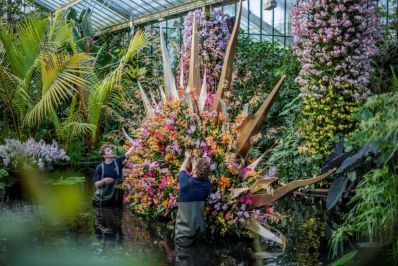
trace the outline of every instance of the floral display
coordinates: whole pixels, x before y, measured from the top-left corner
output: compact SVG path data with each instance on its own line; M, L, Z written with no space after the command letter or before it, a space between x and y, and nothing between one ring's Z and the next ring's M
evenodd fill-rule
M4 144L0 146L0 154L1 162L5 168L16 168L21 163L28 163L32 164L36 166L40 169L44 169L52 162L59 160L69 160L69 158L66 154L65 150L59 148L57 142L53 140L52 144L46 144L43 139L38 142L32 139L30 139L25 142L21 142L17 140L13 139L6 139Z
M177 177L186 151L191 149L193 158L207 158L210 162L211 167L210 180L213 189L207 201L206 212L207 224L212 235L250 235L249 230L281 245L285 245L284 237L272 232L263 225L279 219L280 214L272 209L272 203L298 187L315 183L329 176L334 169L320 176L289 183L275 190L270 186L276 180L277 169L269 165L264 167L261 163L267 152L255 159L250 153L250 149L258 139L258 134L266 118L274 100L285 79L283 75L253 116L249 114L248 108L243 106L242 111L236 115L229 115L227 102L222 99L227 93L232 80L233 61L239 29L242 0L240 6L225 56L219 83L215 94L209 93L205 83L200 81L199 52L196 48L189 66L192 75L189 75L188 86L177 89L168 58L162 33L160 37L163 62L165 91L159 87L160 102L151 96L151 102L139 82L139 91L147 114L139 128L131 129L132 137L125 133L127 139L126 148L134 146L125 166L131 169L129 176L125 178L123 185L126 191L124 200L136 213L154 218L165 217L173 224L177 211L179 190ZM198 47L197 24L193 19L192 47Z
M258 171L247 164L244 159L237 156L233 153L234 143L245 116L240 114L231 124L227 117L221 117L221 121L215 122L216 112L204 111L198 116L190 114L185 103L177 100L165 104L158 103L154 109L155 115L147 117L143 122L141 127L133 131L134 141L130 144L136 147L127 164L133 171L124 183L129 192L125 199L126 203L131 205L135 212L153 217L165 216L172 220L176 212L178 192L177 177L179 169L184 158L184 150L191 149L194 157L206 157L211 159L213 171L210 178L212 185L212 192L208 200L207 213L208 224L212 233L222 235L233 232L238 233L251 216L264 223L278 215L270 206L260 210L249 210L254 201L251 192L243 194L231 200L231 188L250 186L257 180L264 179L271 179L276 177L276 168L263 171ZM219 122L226 126L219 128Z
M189 61L191 52L192 32L192 23L194 14L198 25L199 49L199 53L202 59L203 68L206 72L206 79L208 87L211 91L214 91L221 72L224 55L230 36L226 20L229 18L229 14L225 14L221 11L213 12L208 18L206 13L200 10L196 10L188 13L184 20L183 37L183 42L181 58L181 63L178 68L178 77L181 73L181 67L183 67L184 80L187 82L189 73ZM184 87L188 84L185 82Z
M302 114L303 118L302 125L304 132L305 143L301 147L301 152L311 156L327 153L330 149L327 141L337 134L346 132L352 129L353 123L352 115L355 111L360 101L370 94L368 86L371 69L371 59L378 51L375 42L379 37L378 16L374 13L377 1L371 0L349 1L344 0L332 1L328 0L316 1L301 0L294 7L292 11L292 32L294 36L294 53L298 58L302 66L297 81L300 85L303 101Z

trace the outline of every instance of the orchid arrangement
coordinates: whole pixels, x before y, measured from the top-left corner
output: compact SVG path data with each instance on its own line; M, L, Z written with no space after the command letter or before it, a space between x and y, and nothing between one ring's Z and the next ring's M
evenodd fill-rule
M185 17L182 34L183 34L183 43L181 57L181 62L177 70L178 76L183 75L185 81L188 81L189 69L189 64L191 49L192 37L193 17L195 16L198 27L199 47L199 53L203 62L202 63L204 71L207 71L206 79L208 88L213 91L214 91L220 76L224 56L230 36L227 23L229 16L221 11L214 12L208 17L204 11L197 10L188 13Z
M160 39L163 63L164 89L158 88L161 99L157 100L152 92L150 100L139 82L138 87L146 112L146 116L139 127L129 130L133 137L125 133L127 139L126 148L135 147L127 160L127 167L131 168L130 174L124 181L123 185L126 190L124 202L138 214L147 215L153 218L166 217L173 224L176 213L178 192L177 176L186 150L192 150L192 156L197 158L204 157L210 159L212 171L210 175L212 190L206 209L206 219L212 235L236 234L241 235L251 235L250 231L256 233L281 245L285 244L284 238L262 226L280 218L280 214L272 209L272 203L289 192L301 186L315 183L330 175L334 170L320 176L290 183L281 188L273 190L270 185L276 180L277 169L269 166L259 168L266 153L257 158L252 158L249 151L266 118L277 93L282 86L285 76L281 78L255 113L251 115L246 104L236 117L228 113L227 103L224 99L232 83L233 62L239 29L242 1L240 1L240 7L225 55L219 83L215 94L210 93L206 81L206 75L200 80L201 75L197 21L193 18L191 51L189 63L189 74L188 85L184 87L183 76L179 88L177 88L161 29Z
M53 162L57 160L69 160L69 158L66 154L65 150L59 148L57 143L54 139L51 144L46 144L43 139L38 142L32 139L30 139L25 142L20 142L19 140L11 139L6 139L4 144L0 146L0 157L2 165L7 168L11 168L15 169L20 163L24 163L28 162L36 166L40 169L43 169L50 165Z
M268 208L268 213L263 210L249 210L253 203L253 197L250 192L231 199L231 188L242 186L250 186L257 180L265 179L272 180L276 177L276 169L257 171L253 165L248 165L245 160L233 153L235 141L246 115L242 114L232 122L226 116L221 116L216 124L217 112L203 111L199 116L189 113L187 106L183 101L176 100L165 103L157 103L154 107L154 115L146 117L140 128L133 130L134 141L129 144L137 147L128 159L127 167L131 168L131 175L125 179L124 184L128 191L124 202L130 204L135 212L153 217L167 217L173 222L177 206L178 188L177 179L179 168L184 158L184 150L191 149L194 157L205 157L211 160L213 169L210 179L213 191L209 198L207 210L208 223L213 234L237 233L241 231L240 227L251 217L255 217L265 223L268 219L280 215ZM218 122L226 125L219 129Z
M361 0L357 1L345 0L332 1L328 0L315 1L309 0L300 0L294 7L292 11L292 31L295 43L293 47L294 53L298 58L302 66L297 81L300 85L303 102L302 114L303 118L302 124L305 142L301 148L301 152L310 156L327 153L330 149L327 141L337 134L346 132L353 128L353 114L357 108L359 102L371 94L368 87L371 68L371 57L377 54L378 50L374 42L380 37L378 18L375 12L377 1L371 0Z

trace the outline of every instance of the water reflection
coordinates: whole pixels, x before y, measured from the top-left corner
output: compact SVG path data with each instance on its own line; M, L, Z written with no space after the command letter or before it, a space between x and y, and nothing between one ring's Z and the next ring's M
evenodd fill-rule
M175 249L175 253L176 265L179 266L186 266L190 265L195 266L200 266L205 265L205 261L203 258L205 257L206 251L206 244L202 242L197 242L192 245L187 247L181 246L176 246Z
M96 258L117 259L121 257L136 261L136 265L253 265L257 262L254 257L255 251L261 258L256 265L308 265L326 262L328 252L324 233L326 225L333 220L332 215L325 211L323 199L288 197L277 203L276 209L285 215L281 223L276 226L288 239L287 249L284 254L276 258L271 259L279 250L268 243L259 243L260 249L254 248L253 241L249 239L225 238L208 239L205 243L199 243L187 248L175 247L173 239L172 230L167 229L166 223L136 216L127 208L116 208L110 207L92 208L90 199L92 191L86 192L87 196L86 202L73 221L64 225L53 227L46 225L37 206L25 202L21 199L18 204L7 202L0 203L0 221L7 210L17 213L20 220L29 220L29 228L35 228L33 233L25 237L24 242L27 250L31 250L34 242L35 254L40 254L39 248L46 247L47 253L54 253L52 248L56 246L63 250L77 250L85 248L86 252L80 256L89 259ZM3 244L10 244L11 238L0 242L0 265L2 255L10 253ZM19 255L21 251L21 244L15 251ZM137 262L135 258L143 258L145 262L141 261ZM113 261L110 265L121 265ZM33 255L29 253L27 257Z
M95 208L96 212L94 226L95 232L97 239L105 246L103 247L109 246L113 246L121 244L123 240L122 225L122 214L123 210L121 208L104 207L100 208Z

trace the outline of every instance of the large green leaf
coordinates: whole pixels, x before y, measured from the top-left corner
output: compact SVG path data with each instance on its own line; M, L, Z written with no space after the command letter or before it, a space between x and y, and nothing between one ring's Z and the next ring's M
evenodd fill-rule
M83 63L91 58L88 55L80 53L71 56L64 54L60 56L53 54L44 54L42 58L41 72L42 74L42 93L40 101L36 104L31 111L29 111L24 121L26 125L33 124L45 119L48 114L53 110L55 110L76 90L75 87L79 86L83 87L85 85L85 81L81 76L81 74L86 73L86 69L90 67Z
M97 131L104 108L108 105L107 101L113 98L110 94L113 93L115 87L121 86L122 79L126 74L127 72L131 73L131 69L128 64L129 60L141 50L146 44L146 38L145 34L141 32L137 32L132 39L129 44L128 49L126 53L121 59L116 69L110 73L96 86L91 90L88 101L88 122L91 124L96 126Z

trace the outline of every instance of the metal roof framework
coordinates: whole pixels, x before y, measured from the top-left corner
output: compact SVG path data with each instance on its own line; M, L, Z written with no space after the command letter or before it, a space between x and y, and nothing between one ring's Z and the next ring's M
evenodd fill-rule
M84 10L89 8L93 11L91 17L93 30L97 36L107 32L133 27L133 25L139 25L162 20L162 19L180 15L188 12L192 10L208 6L215 6L230 3L237 2L238 0L155 0L35 0L35 2L51 11L59 9L64 10L71 8L75 9L79 14Z

